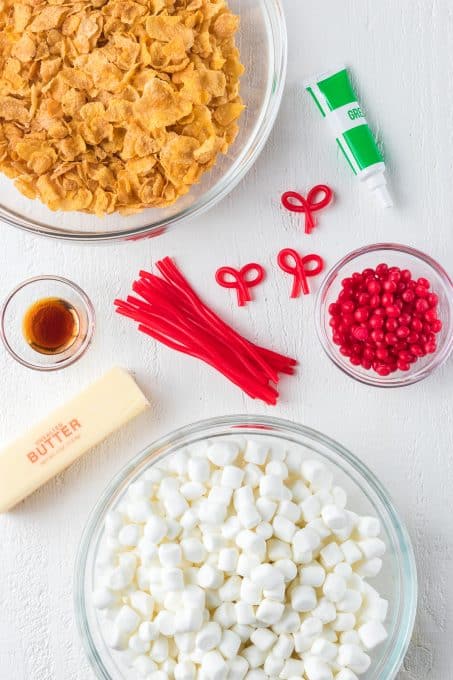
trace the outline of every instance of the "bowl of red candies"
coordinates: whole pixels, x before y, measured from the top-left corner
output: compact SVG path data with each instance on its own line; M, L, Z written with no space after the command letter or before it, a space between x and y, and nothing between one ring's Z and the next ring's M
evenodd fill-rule
M350 253L340 260L327 274L318 293L316 309L316 325L319 338L326 353L340 369L360 382L380 387L399 387L415 383L426 377L447 360L453 348L453 284L443 267L426 254L404 245L384 243L367 246Z

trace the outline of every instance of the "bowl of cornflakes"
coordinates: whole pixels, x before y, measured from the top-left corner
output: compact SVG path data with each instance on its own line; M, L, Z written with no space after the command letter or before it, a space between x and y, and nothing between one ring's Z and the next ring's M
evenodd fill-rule
M7 0L0 6L0 220L31 232L76 241L132 240L160 235L170 226L201 213L224 197L242 178L260 153L275 121L284 87L287 47L285 23L279 0L90 0L83 2Z

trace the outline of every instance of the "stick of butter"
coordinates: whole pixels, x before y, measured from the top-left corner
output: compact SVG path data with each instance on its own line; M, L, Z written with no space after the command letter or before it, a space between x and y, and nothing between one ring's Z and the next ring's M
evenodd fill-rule
M0 452L0 512L7 511L68 466L114 431L141 413L149 404L147 400L130 375L123 369L115 367L74 398L54 411L51 415L37 424L28 432Z

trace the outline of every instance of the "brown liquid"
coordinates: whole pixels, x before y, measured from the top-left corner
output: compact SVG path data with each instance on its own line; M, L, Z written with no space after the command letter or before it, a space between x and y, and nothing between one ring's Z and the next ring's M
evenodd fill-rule
M28 344L36 351L43 354L56 354L65 351L73 344L79 333L79 317L74 307L61 298L51 297L40 299L28 308L23 319L23 334Z

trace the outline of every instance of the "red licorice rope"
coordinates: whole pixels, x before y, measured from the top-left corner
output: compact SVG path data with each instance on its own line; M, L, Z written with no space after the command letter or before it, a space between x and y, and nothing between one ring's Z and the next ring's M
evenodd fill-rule
M132 289L139 297L131 295L125 300L115 300L116 311L138 323L138 330L170 348L199 359L212 366L251 397L275 405L279 395L274 385L278 385L280 373L292 375L297 364L296 360L259 346L240 335L203 302L187 281L171 258L167 257L155 264L161 276L144 271L140 271L138 280L133 283Z
M237 295L238 306L244 306L253 299L249 289L263 282L265 275L264 269L261 264L251 263L246 265L239 270L226 266L219 268L216 272L215 278L217 283L224 288L236 289Z
M310 234L316 225L315 219L313 213L323 209L329 205L333 199L334 195L332 189L326 185L317 185L309 191L306 198L300 193L292 191L288 191L283 194L281 198L282 204L286 209L292 212L301 213L305 213L305 233ZM320 196L319 200L315 199Z

